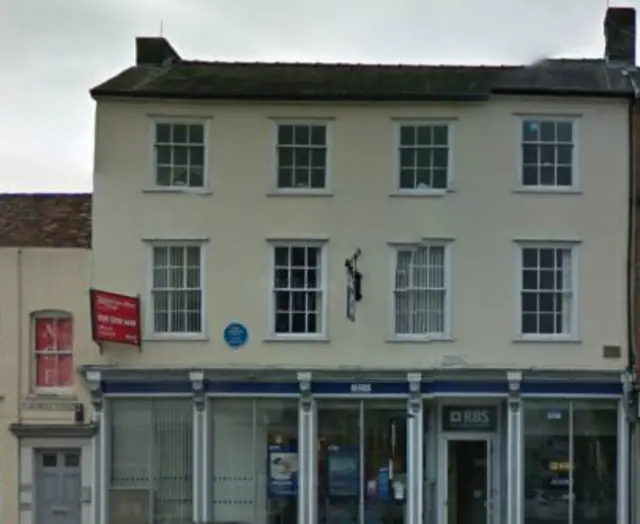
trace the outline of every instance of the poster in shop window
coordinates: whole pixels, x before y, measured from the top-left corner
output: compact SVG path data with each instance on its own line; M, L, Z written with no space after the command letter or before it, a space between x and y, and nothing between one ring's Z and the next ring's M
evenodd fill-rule
M333 445L328 447L328 470L329 490L330 496L358 496L360 483L359 473L359 453L357 449Z
M289 497L297 495L298 459L297 449L293 446L282 445L278 444L270 444L268 448L268 489L270 497Z

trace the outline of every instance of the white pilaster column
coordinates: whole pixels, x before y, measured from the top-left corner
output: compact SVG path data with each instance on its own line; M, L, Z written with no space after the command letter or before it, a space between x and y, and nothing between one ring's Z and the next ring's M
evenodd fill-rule
M618 522L625 523L629 522L630 508L629 478L630 472L629 464L631 463L631 450L629 436L629 415L633 405L633 387L631 374L624 372L621 377L623 393L623 399L619 402L618 409L618 465L617 494Z
M507 419L507 443L506 472L507 498L506 502L507 516L507 524L520 524L522 520L522 483L523 479L522 462L522 406L520 394L522 375L521 371L509 371L507 375L508 386ZM492 524L498 524L499 509L496 504L495 493L492 493Z
M418 373L408 373L407 378L409 389L409 397L407 403L407 479L406 500L407 524L423 524L423 496L424 492L423 481L423 469L424 465L423 452L424 445L423 422L423 404L421 394L421 387L422 375Z
M193 506L193 519L194 523L199 524L204 521L204 506L205 494L204 492L205 484L203 479L205 474L203 446L204 446L204 436L203 434L205 426L204 421L205 397L204 386L204 373L201 371L193 371L189 373L189 378L192 383L193 401L193 441L192 445L193 475L193 498L192 502Z
M316 522L317 515L316 508L316 495L315 491L316 479L315 448L315 412L313 399L311 393L311 384L312 376L310 372L299 372L297 376L299 384L300 395L299 402L298 441L298 492L297 496L298 506L298 523L312 524Z
M204 409L202 418L203 422L203 427L202 431L203 439L202 441L203 471L202 481L203 491L202 499L203 503L203 522L208 523L212 522L212 502L211 467L212 463L211 456L211 413L209 400L205 396L204 403Z
M93 422L96 426L97 430L92 440L92 455L91 459L92 467L91 499L92 509L92 520L97 524L106 524L107 520L106 507L107 498L106 487L104 480L106 471L106 440L105 440L107 424L104 415L104 401L102 391L102 377L100 371L88 371L85 376L89 388L91 401L93 409Z

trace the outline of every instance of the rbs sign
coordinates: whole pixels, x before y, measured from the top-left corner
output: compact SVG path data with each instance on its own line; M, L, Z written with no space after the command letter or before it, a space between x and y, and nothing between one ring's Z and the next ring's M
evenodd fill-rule
M495 431L497 428L497 406L467 406L463 407L457 406L444 406L442 409L442 431Z

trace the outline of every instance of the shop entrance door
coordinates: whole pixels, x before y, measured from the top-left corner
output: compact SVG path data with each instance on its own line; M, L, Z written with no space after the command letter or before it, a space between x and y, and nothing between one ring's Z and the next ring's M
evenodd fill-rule
M492 496L491 484L492 442L491 438L467 435L461 436L446 437L444 442L443 473L442 483L444 490L444 514L443 524L491 524Z

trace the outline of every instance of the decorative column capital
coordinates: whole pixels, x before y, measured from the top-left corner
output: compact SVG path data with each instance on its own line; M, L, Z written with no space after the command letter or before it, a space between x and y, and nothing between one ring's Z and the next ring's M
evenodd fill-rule
M205 408L205 395L204 372L200 370L201 371L191 371L189 374L189 379L192 384L193 401L195 407L198 412L203 412Z
M311 410L312 400L311 385L312 381L312 372L297 372L297 379L299 384L300 400L302 409L304 412L308 412Z
M519 411L521 400L521 392L522 372L517 370L507 372L508 392L508 404L511 411L515 413Z
M86 371L85 378L89 388L90 398L95 413L101 413L104 405L102 382L102 372L97 370Z
M408 407L410 416L419 413L422 406L421 390L422 374L418 372L411 372L407 373L407 377L409 393Z

